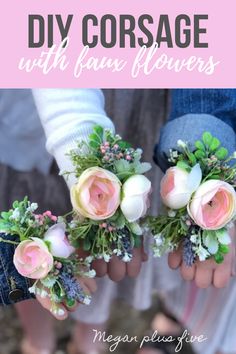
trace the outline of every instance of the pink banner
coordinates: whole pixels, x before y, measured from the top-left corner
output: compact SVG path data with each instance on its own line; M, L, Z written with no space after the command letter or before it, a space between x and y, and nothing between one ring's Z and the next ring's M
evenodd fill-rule
M167 0L110 1L106 0L59 0L55 1L45 0L9 0L0 5L1 47L0 68L1 88L18 87L92 87L115 88L225 87L236 87L235 73L236 53L234 46L236 29L235 13L236 7L234 0L215 1L209 0L183 0L179 1Z

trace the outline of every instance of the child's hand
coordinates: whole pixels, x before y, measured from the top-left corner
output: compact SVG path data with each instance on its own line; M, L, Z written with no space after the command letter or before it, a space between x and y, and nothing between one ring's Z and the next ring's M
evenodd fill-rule
M68 317L68 313L71 312L75 311L79 305L78 301L73 307L69 307L64 304L58 304L57 307L57 313L54 312L52 308L52 303L48 296L44 297L37 295L36 298L41 305L47 310L51 312L54 317L58 320L63 320L67 318ZM94 279L88 278L80 278L79 280L81 285L86 293L87 294L89 295L95 292L97 287L96 288L96 283Z
M113 256L109 263L107 263L103 260L97 260L93 262L92 267L96 272L98 277L102 277L108 275L110 279L117 282L122 280L125 276L134 277L138 276L141 269L142 262L147 261L147 255L144 251L143 247L138 248L133 248L133 257L131 261L126 263L121 260L116 256Z
M195 281L196 285L200 288L206 288L213 284L217 288L222 288L227 286L230 280L231 276L235 276L235 246L236 230L233 226L230 231L232 241L231 248L230 252L226 255L223 263L218 265L212 258L203 262L198 261L191 267L187 267L182 261L182 254L180 249L174 252L169 255L169 264L170 268L175 269L179 268L182 276L184 280L191 281Z

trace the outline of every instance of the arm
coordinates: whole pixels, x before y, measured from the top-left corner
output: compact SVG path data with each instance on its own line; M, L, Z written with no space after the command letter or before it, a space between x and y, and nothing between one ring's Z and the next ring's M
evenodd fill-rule
M69 158L65 154L72 149L76 147L76 143L81 139L86 140L91 132L94 125L98 124L106 128L114 129L113 124L104 111L104 98L101 90L93 89L38 89L33 91L34 96L39 115L47 137L47 150L55 157L61 171L72 171L73 168ZM146 255L141 247L134 250L133 260L127 264L120 260L115 255L108 264L101 260L94 261L94 268L99 276L109 275L112 280L117 281L121 280L126 274L133 277L138 275L140 270L142 261L146 260ZM75 183L73 176L71 176L67 183L69 187Z
M14 245L8 244L10 243L1 242L0 247L0 303L3 305L7 305L15 303L21 301L28 299L35 297L27 290L30 286L29 280L20 275L17 271L13 263L13 257L15 249ZM11 234L11 236L2 235L2 237L6 238L9 240L14 242L14 238Z
M168 167L168 158L170 149L179 150L176 143L179 139L189 142L194 150L193 143L200 138L204 131L209 131L221 141L222 145L227 148L231 155L236 149L235 133L233 129L235 127L236 109L236 90L186 90L173 90L172 101L172 108L169 121L162 130L160 140L155 149L155 160L164 172ZM225 258L224 264L216 265L214 260L208 260L204 262L198 262L191 267L188 267L182 263L182 257L181 250L174 252L169 255L169 264L171 268L175 269L180 267L180 271L184 279L190 281L194 279L198 287L205 288L212 284L216 287L220 288L227 285L232 275L235 275L235 230L233 227L230 231L232 242L231 252Z
M104 111L104 98L101 90L91 89L34 89L33 93L38 112L47 137L47 149L55 158L61 171L72 171L72 165L70 160L65 154L71 150L75 149L78 141L87 139L92 130L93 126L97 124L110 129L114 130L113 124ZM73 183L73 176L67 181L69 188Z

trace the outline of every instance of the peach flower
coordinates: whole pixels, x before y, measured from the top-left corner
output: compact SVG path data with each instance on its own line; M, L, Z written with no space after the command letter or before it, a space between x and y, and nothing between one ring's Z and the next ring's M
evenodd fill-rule
M38 238L31 237L33 239L26 240L21 242L17 247L15 251L13 261L16 268L19 273L24 276L28 278L35 279L40 279L45 278L53 267L53 257L44 241Z
M188 206L188 210L189 214L194 221L198 225L204 229L213 230L221 229L230 222L235 215L236 211L236 194L234 188L229 184L223 181L217 180L208 180L201 185L197 190Z
M71 201L74 208L79 214L85 217L89 218L93 220L99 220L106 219L114 215L116 211L120 204L121 182L114 174L107 170L103 169L99 167L93 167L84 171L79 178L77 184L71 188Z

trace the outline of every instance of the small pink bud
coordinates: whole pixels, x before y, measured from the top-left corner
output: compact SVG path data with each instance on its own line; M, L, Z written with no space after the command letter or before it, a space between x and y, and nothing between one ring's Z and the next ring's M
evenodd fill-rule
M104 228L108 227L107 226L107 223L103 223L102 226Z
M131 160L131 156L127 155L126 158L127 161L130 161Z
M109 226L108 229L111 233L113 231L113 227L111 226Z
M60 262L58 262L56 266L57 269L61 269L62 267L62 263Z

